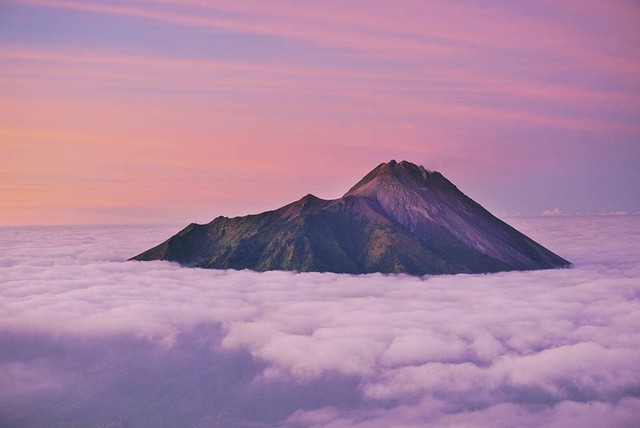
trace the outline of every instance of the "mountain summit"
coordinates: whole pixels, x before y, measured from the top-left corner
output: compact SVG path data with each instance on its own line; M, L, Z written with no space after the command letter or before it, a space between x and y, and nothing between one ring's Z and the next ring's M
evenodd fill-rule
M310 194L297 201L273 211L236 218L218 217L206 225L191 224L165 242L136 256L131 260L170 260L186 266L219 269L249 269L259 271L277 270L352 273L406 273L415 275L496 272L500 271L544 269L567 266L568 262L497 218L464 194L441 174L406 161L398 162L393 160L379 165L356 184L340 199L324 200Z

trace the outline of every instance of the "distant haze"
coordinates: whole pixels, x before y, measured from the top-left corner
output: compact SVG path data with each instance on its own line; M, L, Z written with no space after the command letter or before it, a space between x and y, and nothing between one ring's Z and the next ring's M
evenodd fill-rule
M312 273L225 271L183 268L167 262L122 262L128 256L176 230L166 227L78 227L0 228L0 426L25 428L50 426L197 427L387 427L391 426L573 428L593 427L634 428L640 413L640 316L640 216L522 218L514 226L575 262L570 269L478 275L419 277L374 274L359 276Z
M0 225L89 223L206 222L219 215L240 215L273 209L310 192L322 198L336 198L375 164L403 158L442 172L470 196L497 215L568 213L636 212L640 210L640 7L636 1L506 1L476 2L296 0L201 1L4 0L0 8Z

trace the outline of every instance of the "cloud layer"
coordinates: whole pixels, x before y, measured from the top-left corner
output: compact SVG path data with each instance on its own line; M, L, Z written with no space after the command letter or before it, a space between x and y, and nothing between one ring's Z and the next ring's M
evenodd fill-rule
M640 341L640 216L518 218L516 226L575 264L571 269L546 271L416 278L407 276L268 273L187 269L165 262L122 262L175 231L173 227L2 228L0 232L0 334L4 346L0 353L0 418L6 426L39 426L57 423L63 426L336 426L525 426L633 426L640 411L640 375L637 370Z

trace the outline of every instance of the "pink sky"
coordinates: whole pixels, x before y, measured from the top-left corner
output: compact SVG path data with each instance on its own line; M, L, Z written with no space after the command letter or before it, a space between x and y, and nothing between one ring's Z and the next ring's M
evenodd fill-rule
M6 1L0 4L0 191L0 225L25 224L121 223L209 221L218 215L239 215L275 208L310 192L325 198L338 197L379 162L402 158L440 171L472 197L499 215L536 214L555 209L575 213L640 210L640 29L640 5L630 1L489 2L361 1L120 1Z

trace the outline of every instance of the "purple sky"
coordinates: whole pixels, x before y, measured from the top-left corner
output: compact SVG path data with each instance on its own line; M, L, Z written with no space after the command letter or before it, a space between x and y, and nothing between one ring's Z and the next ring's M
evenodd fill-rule
M634 1L492 1L488 2L368 1L152 1L6 0L0 3L0 224L46 224L210 221L215 215L238 215L275 208L310 192L324 198L338 197L379 162L405 159L442 172L464 192L498 215L535 214L554 209L567 213L637 212L640 208L640 6Z

